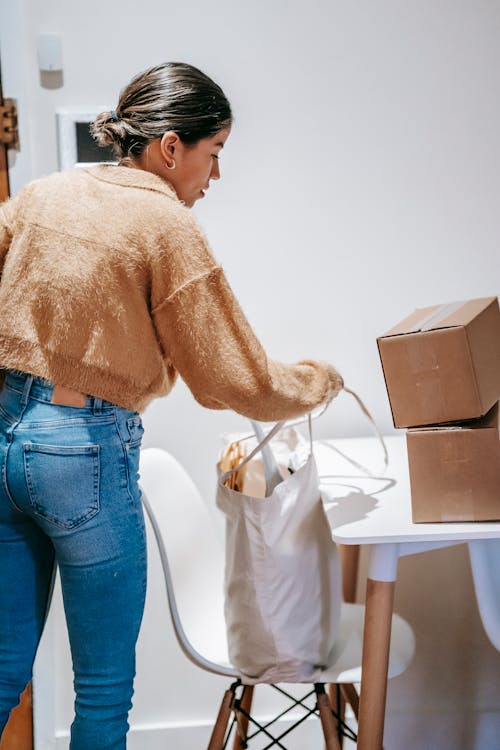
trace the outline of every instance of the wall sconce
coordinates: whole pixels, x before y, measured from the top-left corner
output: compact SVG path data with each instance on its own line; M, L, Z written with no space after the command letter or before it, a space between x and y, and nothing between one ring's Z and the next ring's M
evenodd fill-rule
M37 43L38 65L41 72L55 72L62 71L63 67L62 50L62 41L59 34L39 34L37 38Z

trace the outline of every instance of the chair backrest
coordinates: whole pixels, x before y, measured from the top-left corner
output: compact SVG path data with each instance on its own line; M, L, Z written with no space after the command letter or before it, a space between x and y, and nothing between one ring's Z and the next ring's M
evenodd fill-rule
M177 639L186 656L204 670L236 677L236 673L229 665L223 666L228 657L225 648L225 627L223 605L224 550L216 534L212 518L199 492L188 474L175 458L165 451L157 448L151 448L141 451L140 470L140 483L143 494L143 504L152 526L158 547L165 581L170 612ZM220 660L221 652L225 659Z
M494 539L484 539L469 542L469 550L475 590L479 609L484 628L492 644L500 651L500 540Z

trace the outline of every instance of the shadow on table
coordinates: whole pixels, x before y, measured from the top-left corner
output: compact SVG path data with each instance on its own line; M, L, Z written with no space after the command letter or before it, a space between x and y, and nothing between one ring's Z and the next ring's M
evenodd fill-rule
M358 521L365 517L376 508L378 503L377 496L395 486L396 479L388 477L367 477L356 475L321 475L321 491L327 515L332 528L337 528L344 525Z
M328 449L341 461L339 468L346 463L359 473L353 474L344 474L341 470L337 473L320 474L321 492L328 518L332 527L335 528L361 520L377 507L377 496L392 488L396 485L396 479L383 475L388 465L388 456L385 450L384 465L380 471L373 471L342 451L337 446L325 441L318 441L318 444Z

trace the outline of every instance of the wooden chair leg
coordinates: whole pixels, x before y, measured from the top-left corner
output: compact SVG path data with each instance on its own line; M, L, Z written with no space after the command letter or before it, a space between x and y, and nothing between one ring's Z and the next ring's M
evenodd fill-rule
M358 721L359 709L359 695L353 684L344 683L340 685L340 689L344 699L345 703L350 705L355 717L356 721ZM384 750L383 746L380 750ZM2 750L1 746L0 750Z
M354 685L345 683L346 684L340 684L340 690L343 697L344 701L350 705L353 711L356 721L358 721L359 709L359 696L357 691Z
M360 545L339 545L339 550L342 568L343 601L353 603L356 599L356 592L358 576L360 549Z
M338 715L341 721L345 721L345 701L344 696L340 690L338 685L332 682L328 687L328 693L331 706L334 713ZM341 735L339 739L339 744L342 749L343 746L343 735Z
M354 603L356 599L356 592L358 577L360 550L360 545L338 545L342 567L343 602ZM337 694L336 685L332 684L329 688L330 699L334 711L344 720L345 716L345 702L351 705L357 721L358 720L359 700L357 692L353 685L342 684L340 687L342 698L340 706L336 707L337 701ZM341 748L344 740L340 739Z
M225 691L214 727L212 733L207 750L222 750L229 720L231 715L234 693L233 689L229 689Z
M246 741L248 730L248 718L244 715L238 712L236 713L237 724L237 731L235 735L233 746L233 750L241 750L242 748L246 748ZM246 685L240 703L240 707L249 715L251 711L254 687Z
M4 729L0 745L0 750L33 750L33 731L32 708L32 686L30 682L21 696L20 703L11 713L9 720Z
M332 713L331 704L322 684L315 684L315 689L319 712L325 741L326 746L326 750L341 750L338 737L337 725Z

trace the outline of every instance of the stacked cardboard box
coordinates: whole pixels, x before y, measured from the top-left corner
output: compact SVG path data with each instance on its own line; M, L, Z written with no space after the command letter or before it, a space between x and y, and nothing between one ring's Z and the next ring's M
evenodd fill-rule
M500 310L497 298L485 298L419 309L377 340L395 427L406 428L411 487L413 521L418 522L500 520L500 449L498 401L500 397Z

